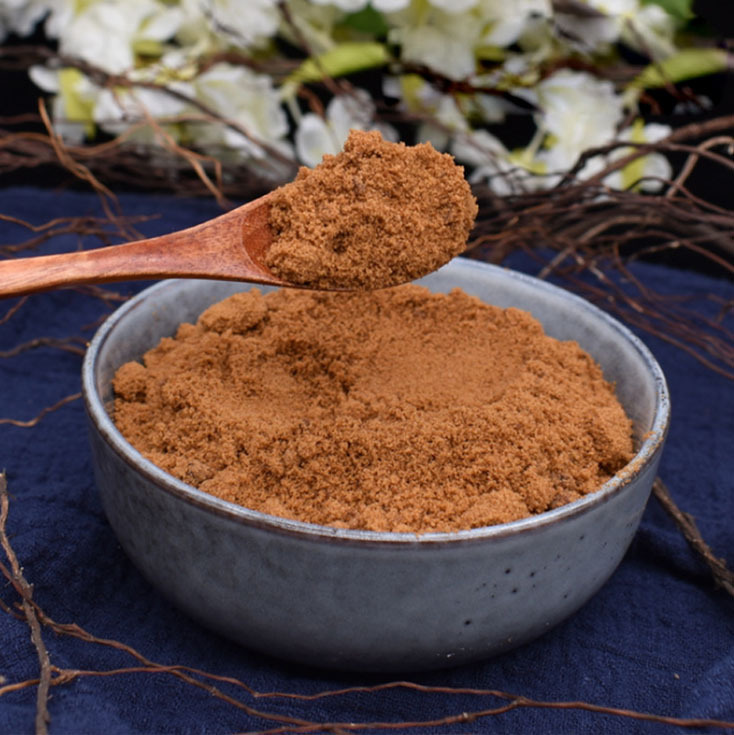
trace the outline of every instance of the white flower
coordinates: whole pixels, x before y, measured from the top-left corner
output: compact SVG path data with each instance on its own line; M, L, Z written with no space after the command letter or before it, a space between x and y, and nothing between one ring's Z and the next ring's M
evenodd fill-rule
M51 0L1 0L0 5L0 42L4 39L7 34L12 32L22 36L30 35L39 21L48 14L51 8Z
M184 15L182 34L187 43L192 44L199 42L203 46L224 46L228 40L243 48L258 47L264 45L278 30L280 19L277 0L248 0L244 2L237 0L181 0L181 10Z
M610 82L597 79L588 73L562 70L541 82L537 88L537 103L541 111L536 117L536 122L540 130L553 138L552 153L546 154L546 162L550 169L566 170L572 166L583 152L591 148L605 145L613 139L623 116L623 102Z
M75 144L81 143L86 136L90 137L94 134L93 110L101 90L78 70L72 68L53 70L43 66L34 66L28 71L32 81L43 90L54 94L51 104L51 109L55 130L65 141Z
M603 13L609 16L629 16L639 9L639 0L585 0L586 4Z
M503 196L547 189L557 184L570 167L567 155L556 146L536 154L533 143L523 150L509 152L500 141L485 130L476 130L457 137L451 149L457 160L474 167L469 179L473 183L483 180L495 194ZM637 188L642 191L657 192L672 175L671 165L666 157L656 152L636 159L622 169L605 176L603 183L610 188L621 189ZM614 140L641 143L654 143L668 136L671 130L668 126L653 124L644 125L639 119L634 125L621 132ZM613 150L609 155L591 157L577 175L578 180L588 179L604 170L609 164L626 156L635 149L623 146ZM606 143L613 143L611 137Z
M225 125L212 123L196 127L196 143L204 145L222 145L235 149L247 156L262 158L267 154L258 142L266 143L284 152L289 152L289 145L284 141L289 129L286 116L270 77L257 74L245 67L219 63L194 79L190 84L193 97L227 120L233 122L248 134L246 135Z
M459 132L464 132L469 128L466 118L462 113L453 97L444 94L436 93L434 98L423 98L424 109L430 119L418 125L417 137L420 142L431 142L436 149L441 150L446 148L452 136Z
M476 93L474 101L478 112L482 120L489 123L500 123L504 121L506 116L507 111L512 105L506 102L503 98L493 95L488 94Z
M457 104L455 97L441 92L417 74L409 74L398 77L385 77L383 81L383 91L386 96L401 99L401 108L414 115L425 119L417 127L416 137L419 142L429 142L438 150L444 150L448 145L453 132L468 130L467 119Z
M586 0L587 4L600 13L596 17L558 13L556 17L556 21L560 29L573 40L575 45L590 51L598 51L606 45L622 40L630 46L657 59L671 55L675 50L673 39L675 27L673 18L659 6L654 4L641 4L639 0Z
M202 122L187 122L183 130L179 127L165 127L176 139L179 135L194 140L197 146L230 148L243 157L261 158L266 155L260 143L274 147L288 154L291 150L285 140L289 128L279 97L269 77L255 73L245 67L219 63L191 80L169 81L167 87L201 103L228 123L203 121L201 109L181 98L161 90L140 87L129 90L102 90L94 110L94 119L108 132L118 134L132 123L150 117L162 122L164 127L179 117L191 116L202 118ZM156 132L150 127L137 134L136 139L152 140ZM130 76L139 79L153 75L153 68Z
M395 12L403 10L409 6L411 0L371 0L371 4L377 11L387 13Z
M152 44L156 46L174 36L182 20L181 10L153 0L97 0L83 6L83 10L75 14L60 14L55 20L56 30L60 32L60 52L81 58L110 73L122 73L132 68L135 63L136 47ZM63 19L64 26L58 28Z
M281 23L278 31L284 39L298 46L306 46L310 51L312 55L318 55L326 52L333 48L336 42L334 38L334 26L343 15L343 11L330 4L326 5L317 4L309 0L288 0L287 6L290 11L290 23Z
M534 190L542 186L542 180L523 168L517 161L513 160L513 156L499 140L486 130L478 129L465 134L457 135L453 142L452 152L456 159L473 167L469 180L472 184L483 180L496 195L505 196Z
M506 47L517 41L526 29L530 20L534 16L551 17L553 12L550 0L517 0L510 2L503 0L482 0L480 7L482 18L489 27L482 37L482 43L502 47Z
M429 0L430 4L434 7L449 13L456 14L464 12L477 6L480 0Z
M100 128L113 135L120 135L134 123L144 121L149 117L158 120L163 120L173 118L184 113L186 106L183 101L161 90L142 88L129 90L116 90L104 89L99 92L93 111L93 118ZM132 138L138 141L151 142L155 140L155 132L151 126L144 126Z
M460 161L475 167L473 178L482 178L478 170L481 166L495 166L497 160L509 160L509 152L501 141L484 129L469 131L463 135L457 135L452 145L452 154Z
M469 81L478 90L484 87L505 89L535 105L536 137L522 150L509 151L487 131L471 128L503 121L510 102L453 84L451 94L419 73L384 79L384 91L419 121L416 136L474 166L473 179L486 181L499 195L550 187L590 149L620 140L638 143L655 139L662 130L639 123L620 133L625 105L637 91L621 97L610 83L583 72L561 70L540 81L544 61L562 59L581 49L592 63L606 63L612 44L620 41L658 60L674 52L674 18L651 0L575 0L594 14L554 13L552 0L287 0L290 22L284 22L278 0L0 0L0 40L8 31L26 35L45 18L46 35L58 39L59 50L133 82L152 82L179 91L195 103L152 88L98 87L76 69L33 69L30 74L37 84L54 95L52 103L56 128L69 140L81 140L97 127L116 135L151 117L176 139L239 158L258 158L264 167L266 151L274 148L293 156L284 104L295 119L294 144L298 157L305 165L316 166L325 153L337 154L351 130L376 128L374 102L365 90L332 98L323 116L301 113L286 87L274 89L272 78L244 67L219 62L199 75L200 61L230 50L257 51L257 60L277 57L276 38L307 48L313 56L327 52L342 41L365 37L344 21L345 15L370 8L381 14L388 28L388 42L407 66L426 67L447 80ZM608 186L628 187L649 174L668 179L670 168L666 158L651 153L605 179ZM586 179L632 149L627 147L587 160L579 176ZM135 127L137 139L153 140L157 127ZM230 123L208 121L198 103ZM398 137L392 127L381 126L386 138ZM638 187L646 190L654 185L643 180Z
M361 10L369 4L379 12L389 13L404 10L410 5L410 0L309 0L314 4L322 6L334 6L345 12L355 12ZM449 13L460 13L475 7L480 0L428 0L431 6L445 11Z
M333 98L327 106L325 119L313 113L308 113L302 116L295 134L295 145L298 158L305 166L314 167L320 163L324 154L336 155L342 148L351 129L364 130L379 129L385 139L397 140L397 134L389 125L373 123L374 106L369 95L365 90L358 89L351 95L340 95Z
M321 5L332 5L337 7L341 10L347 12L355 12L364 8L367 4L369 0L311 0L314 4Z
M622 169L614 172L604 179L604 183L611 188L620 189L628 189L633 186L647 192L655 192L661 189L665 181L670 181L672 174L672 168L670 162L664 155L657 153L652 153L635 160ZM639 120L619 134L618 140L639 143L655 143L667 137L671 132L670 126L653 123L645 125ZM609 161L619 160L635 150L633 148L617 148L608 158Z
M624 27L622 37L625 42L632 47L644 53L649 53L653 59L661 59L674 54L676 50L674 42L675 24L673 18L658 5L651 4L642 6Z
M434 10L427 15L424 23L414 24L409 22L391 30L390 39L401 45L401 53L403 60L414 63L424 65L442 74L450 79L459 80L467 78L474 73L476 66L474 48L481 38L481 26L471 13L455 14Z
M430 0L430 4L412 5L401 12L389 16L391 27L389 39L400 46L402 59L408 62L423 65L453 80L462 80L472 77L477 69L476 53L479 48L490 46L506 47L519 39L536 17L552 15L550 0L516 0L510 3L505 0L465 0L461 2L446 0Z
M653 192L660 190L664 180L669 180L672 172L671 166L667 158L660 154L652 153L636 159L620 170L615 171L604 178L603 183L612 189L627 189L635 187L643 191ZM654 143L667 136L671 130L668 126L656 124L645 125L639 119L634 125L609 138L605 144L626 140L637 143ZM566 153L554 147L539 153L535 160L536 164L546 168L549 174L545 181L547 186L553 186L570 167ZM630 154L634 149L630 147L617 147L609 155L598 155L590 158L576 175L579 180L586 180L600 173L610 164Z
M639 143L657 141L669 134L669 127L654 124L643 126L641 121L617 134L617 129L623 118L622 100L608 82L599 80L586 73L561 70L537 86L535 102L541 109L535 120L538 126L535 137L525 149L510 152L495 138L485 131L476 131L455 141L453 150L457 158L474 166L471 180L486 180L491 189L500 195L548 188L556 184L565 173L576 164L581 155L591 149L608 145L617 140ZM649 154L606 177L604 184L617 189L638 185L641 190L652 191L660 187L660 182L644 178L670 179L671 168L666 158L658 154ZM579 179L587 179L600 172L610 163L628 154L633 149L621 146L606 156L599 155L588 159L577 175Z

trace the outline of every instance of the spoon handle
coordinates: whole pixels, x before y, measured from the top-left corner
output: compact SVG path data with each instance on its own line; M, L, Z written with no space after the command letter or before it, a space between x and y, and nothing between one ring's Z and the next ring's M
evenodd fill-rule
M0 260L0 298L23 295L65 286L121 281L175 277L226 279L278 284L284 283L252 259L250 253L260 254L271 240L267 226L267 210L263 207L244 207L188 229L148 239L103 248L27 258Z
M160 251L156 252L151 250L151 239L92 250L0 261L0 297L22 296L59 287L163 276L171 267Z

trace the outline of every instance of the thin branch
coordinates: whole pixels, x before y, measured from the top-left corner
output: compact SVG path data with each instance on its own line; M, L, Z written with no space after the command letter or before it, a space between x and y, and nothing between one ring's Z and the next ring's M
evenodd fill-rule
M31 639L36 649L39 663L40 673L38 684L36 704L35 731L37 735L46 735L50 718L48 711L48 700L51 677L51 664L49 655L42 636L41 627L32 598L33 594L33 588L26 580L17 557L10 544L6 531L6 527L9 510L9 502L6 476L4 470L0 475L0 546L3 550L10 566L11 581L21 597L23 611L31 633Z
M671 517L693 551L709 568L716 586L722 589L730 596L734 598L734 574L728 568L725 560L716 556L703 538L693 516L683 511L677 506L664 482L658 476L653 485L653 494L666 512Z
M24 296L15 301L15 302L1 318L0 316L0 325L4 324L11 319L28 300L28 296Z
M80 337L70 337L62 339L47 337L39 337L18 345L8 350L0 350L0 359L6 359L40 347L50 347L82 356L86 353L84 346L87 343Z
M30 428L35 426L48 414L80 398L82 393L77 392L61 399L52 405L43 408L34 418L27 420L19 420L8 418L0 418L0 424L8 424L22 428Z

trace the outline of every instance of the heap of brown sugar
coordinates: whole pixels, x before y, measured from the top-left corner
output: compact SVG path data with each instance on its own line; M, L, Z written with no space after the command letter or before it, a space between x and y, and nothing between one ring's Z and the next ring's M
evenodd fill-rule
M370 289L408 282L435 270L464 250L477 213L477 205L463 174L450 155L437 152L429 143L410 147L404 144L384 141L379 132L352 131L341 153L335 156L325 155L322 163L314 169L302 168L295 180L272 193L269 221L275 239L265 255L265 265L276 275L293 283L322 288Z
M182 480L219 497L268 514L338 527L409 532L451 531L500 523L549 510L594 491L632 458L631 425L596 363L574 343L554 340L525 312L488 306L459 290L437 295L413 284L381 291L352 293L281 290L263 295L256 290L240 293L204 311L196 325L182 324L175 338L166 338L142 360L122 365L115 379L115 422L125 437L150 460Z

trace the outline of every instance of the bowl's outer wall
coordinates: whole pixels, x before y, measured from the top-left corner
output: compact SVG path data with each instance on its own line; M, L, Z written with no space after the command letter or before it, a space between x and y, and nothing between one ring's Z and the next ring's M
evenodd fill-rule
M334 536L303 533L263 521L245 521L224 504L184 498L181 493L162 489L159 474L121 439L108 420L100 421L86 385L95 473L107 516L124 549L149 580L179 606L204 624L254 649L306 663L350 669L391 671L435 668L484 658L535 637L570 615L596 592L618 565L638 526L657 469L664 436L621 486L588 508L582 505L553 520L530 525L519 533L510 526L496 528L491 535L446 539L355 540ZM559 339L575 339L601 363L641 435L651 429L662 386L650 374L647 358L619 334L614 322L568 294L505 271L458 259L421 282L440 292L457 286L491 303L528 309ZM219 282L166 282L150 289L150 296L129 304L123 319L113 320L88 356L84 381L92 381L104 402L111 398L110 378L122 362L134 359L209 305L246 286Z

